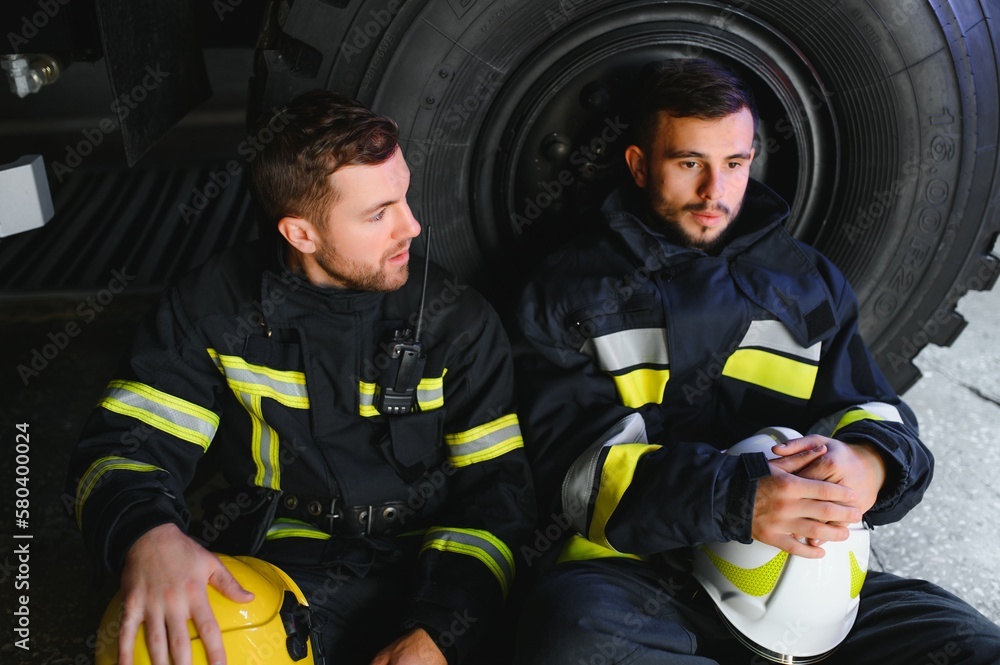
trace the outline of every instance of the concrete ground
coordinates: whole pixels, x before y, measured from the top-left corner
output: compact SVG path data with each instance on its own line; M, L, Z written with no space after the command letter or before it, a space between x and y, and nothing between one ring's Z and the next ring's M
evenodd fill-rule
M85 417L102 392L138 316L150 303L150 294L126 293L117 297L89 322L79 314L90 305L78 294L39 303L0 297L0 396L0 506L0 605L5 625L0 626L0 663L29 663L43 665L85 665L93 662L94 647L107 637L97 634L98 620L113 590L113 581L95 582L80 535L66 511L73 501L63 491L68 456ZM873 532L873 568L929 579L965 598L993 621L1000 623L1000 581L995 571L1000 558L1000 532L993 523L991 509L1000 498L1000 483L993 481L1000 466L1000 447L994 445L1000 419L1000 287L991 292L969 294L958 305L970 324L952 348L928 348L916 359L925 376L905 397L921 420L923 437L937 457L936 477L922 504L900 523ZM30 435L30 520L22 530L14 521L16 424L28 423ZM32 362L33 352L60 338L68 320L81 322L71 340L34 375L20 375L16 368ZM28 597L30 651L16 648L15 615L21 594ZM15 548L29 543L27 568L22 569ZM13 534L32 535L31 539L14 539Z
M1000 624L1000 579L996 572L1000 559L1000 526L994 520L992 509L1000 500L1000 446L996 446L1000 434L1000 289L967 294L957 307L970 323L952 347L928 347L915 359L924 376L904 397L920 421L922 439L933 451L936 461L934 479L922 502L899 523L877 528L871 535L876 562L885 570L910 577L920 577L938 583L971 603L993 621Z

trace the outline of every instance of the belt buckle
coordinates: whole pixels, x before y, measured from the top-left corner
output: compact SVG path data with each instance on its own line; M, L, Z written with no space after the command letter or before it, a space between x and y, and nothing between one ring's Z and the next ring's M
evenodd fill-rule
M334 528L343 518L343 513L337 506L337 498L331 499L329 512L325 516L328 523L328 531L333 536Z
M374 522L374 505L368 505L366 510L362 511L358 516L358 520L365 528L365 536L371 536Z

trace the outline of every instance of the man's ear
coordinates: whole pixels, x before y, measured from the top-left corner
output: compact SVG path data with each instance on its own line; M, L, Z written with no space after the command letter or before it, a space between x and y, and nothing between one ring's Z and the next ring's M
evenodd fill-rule
M307 220L297 217L286 216L280 219L277 224L278 231L295 250L305 254L315 253L317 249L316 240L317 232L315 226Z
M641 148L636 145L629 145L625 151L625 159L631 174L637 186L643 188L647 185L645 156Z

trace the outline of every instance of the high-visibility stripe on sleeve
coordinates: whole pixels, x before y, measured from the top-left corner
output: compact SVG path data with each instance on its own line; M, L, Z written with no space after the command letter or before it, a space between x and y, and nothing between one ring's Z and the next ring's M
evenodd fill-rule
M160 467L118 456L109 456L98 459L89 467L82 477L77 486L76 519L78 525L82 530L82 519L83 507L92 492L106 473L114 471L143 472L149 472L164 471Z
M670 377L666 330L662 328L645 328L622 331L588 339L581 348L581 352L593 358L601 370L611 375L623 404L633 409L649 403L662 403L664 389Z
M285 538L296 537L320 540L327 540L331 539L331 535L303 521L287 518L277 518L271 525L265 537L265 540L276 540Z
M488 531L476 529L446 527L437 527L427 530L420 554L430 549L472 556L484 564L497 579L505 598L515 575L515 566L513 556L508 546Z
M769 389L782 394L805 400L811 397L818 372L818 363L821 352L821 342L816 343L808 347L802 347L783 323L770 320L752 322L736 350L727 360L722 372L724 376Z
M626 443L606 447L607 453L601 466L598 490L588 534L588 538L595 543L614 549L606 537L607 524L632 481L639 460L647 454L661 448L662 446L642 443Z
M252 364L240 357L220 354L213 349L208 349L208 353L222 370L230 387L235 392L270 398L289 408L308 409L310 404L304 371L279 370L256 364Z
M852 407L841 412L830 436L834 435L842 429L852 424L863 420L888 421L902 423L903 420L897 408L891 405L881 402L872 402Z
M152 427L199 446L204 450L208 448L219 426L219 416L212 411L139 382L114 380L110 382L98 405L110 411L134 418Z
M523 447L521 432L516 414L508 414L490 422L463 432L446 434L444 438L447 445L451 463L457 467L461 467L496 458L512 450Z

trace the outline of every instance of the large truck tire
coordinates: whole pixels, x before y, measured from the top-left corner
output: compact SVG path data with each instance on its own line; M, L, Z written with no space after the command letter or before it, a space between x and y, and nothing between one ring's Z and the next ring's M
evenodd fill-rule
M828 255L848 276L861 300L863 334L893 385L902 393L920 376L911 360L926 343L949 345L966 324L954 307L964 292L992 287L1000 265L991 251L1000 229L998 134L1000 28L995 4L978 0L664 0L274 0L268 7L251 86L251 113L267 109L306 89L322 87L350 94L398 121L412 175L410 202L419 220L435 225L434 257L463 278L502 300L505 291L489 285L514 283L539 254L578 230L581 218L623 177L628 82L645 62L693 55L716 60L744 74L756 90L762 119L753 174L787 197L793 208L788 230Z

